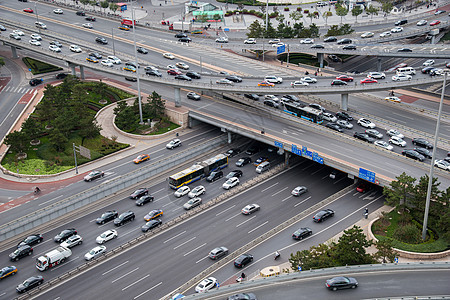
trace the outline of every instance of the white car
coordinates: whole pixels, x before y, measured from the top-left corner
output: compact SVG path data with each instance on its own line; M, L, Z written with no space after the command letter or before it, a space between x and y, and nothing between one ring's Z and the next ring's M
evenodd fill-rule
M264 81L266 81L270 83L281 84L283 81L284 80L280 77L274 76L265 76Z
M314 39L311 38L308 38L300 40L300 44L314 44Z
M10 38L14 38L16 40L21 40L21 36L15 33L11 32L9 35Z
M412 79L412 76L411 75L400 74L392 76L392 80L395 81L407 81Z
M13 32L11 32L20 36L24 36L25 35L23 31L19 30L13 30Z
M183 196L189 193L190 192L190 188L187 186L183 186L179 188L174 192L174 196L178 198Z
M63 14L63 10L58 8L59 9L55 9L54 8L53 13L58 14Z
M416 25L419 26L423 26L427 24L427 20L421 20L419 21L418 21Z
M70 45L69 50L70 48L70 51L78 53L82 52L82 49L77 45Z
M385 73L377 72L369 72L367 75L368 78L379 79L385 79L386 77Z
M203 293L216 287L218 283L216 278L212 277L208 277L200 282L195 288L195 291L198 293Z
M121 60L117 57L112 55L113 56L108 56L107 59L111 61L115 64L121 64Z
M256 39L254 38L250 38L246 40L245 39L244 44L256 44Z
M393 150L393 146L388 144L387 142L383 141L375 141L374 143L375 145L387 150L391 151Z
M351 129L353 128L353 124L346 120L337 120L336 123L337 124L342 127L347 129Z
M370 128L372 129L376 127L376 125L372 122L369 120L365 118L360 118L357 122L357 124L361 125L361 126L366 128Z
M205 193L206 191L205 187L201 185L194 188L189 192L188 197L190 198L194 198L199 196Z
M37 40L31 39L33 40L29 40L29 42L31 45L40 46L41 46L41 42Z
M390 140L389 138L389 143L399 146L404 147L406 146L406 142L401 138L398 136L391 136Z
M395 27L391 29L391 32L394 33L402 32L403 31L403 27Z
M30 35L31 39L34 40L41 41L42 39L42 37L38 34L34 33Z
M444 170L450 171L450 163L444 160L436 160L434 164L437 167Z
M281 42L274 44L272 44L272 47L277 47L275 48L282 46L286 45L285 44Z
M55 45L49 45L49 50L55 52L61 52L61 48Z
M430 66L434 64L436 62L432 59L428 59L430 60L426 60L423 64L423 66Z
M218 43L228 43L228 38L226 37L218 37L220 38L216 38L215 42Z
M110 60L108 59L104 59L106 60L101 60L101 65L109 67L113 67L114 63Z
M268 94L269 95L265 95L264 98L264 99L269 100L276 101L274 102L279 102L280 100L279 98L274 95Z
M399 132L398 130L394 129L390 129L387 131L387 135L392 136L390 137L395 136L396 136L402 139L404 138L404 135Z
M301 86L309 86L309 83L308 83L304 81L295 81L290 83L292 87Z
M322 114L323 119L330 122L335 122L337 121L337 117L331 114L332 113L326 113L326 112Z
M224 183L223 183L222 187L227 190L231 189L231 188L236 186L239 185L239 179L236 177L232 177L230 178Z
M216 84L233 85L233 82L225 78L221 79L220 79L216 81Z
M175 139L171 141L166 145L167 150L168 149L175 149L173 148L177 147L181 146L181 141L179 139Z
M303 77L299 79L301 80L299 81L303 81L306 82L310 84L313 83L317 83L317 79L316 78L308 77Z
M309 190L304 186L299 186L295 188L294 188L291 193L292 195L297 197L307 192Z
M391 36L391 32L387 31L382 33L381 32L380 37L386 37Z
M175 56L173 54L169 53L163 53L163 57L171 60L175 59Z
M78 245L81 245L83 241L82 237L79 235L73 235L59 245L62 246L66 248L71 248Z
M85 23L81 25L86 28L91 29L93 28L93 25L90 23Z
M398 97L394 96L388 96L390 97L385 97L384 100L389 101L400 103L401 101L402 100Z
M257 204L252 204L245 206L241 211L241 213L245 215L249 215L252 214L252 213L260 210L260 206Z
M106 242L115 238L117 238L118 234L116 230L112 229L111 229L104 232L96 238L96 242L99 244L103 244Z
M85 260L89 261L99 256L105 252L106 252L106 247L102 245L103 246L98 246L92 249L87 253L86 252L85 257L84 255Z
M166 68L169 70L171 69L178 70L177 66L175 65L170 64L169 66L168 64Z
M47 29L47 27L43 22L37 21L36 23L35 21L35 26L42 29Z
M176 64L176 68L177 67L181 69L187 70L189 69L189 65L185 64L187 63L181 62L177 62Z
M281 40L279 39L272 39L274 40L269 40L269 44L276 44L281 42Z
M186 202L183 206L184 209L189 210L197 206L202 204L202 199L198 197L191 199Z
M374 33L372 32L363 32L365 33L361 34L361 38L369 38L374 36Z

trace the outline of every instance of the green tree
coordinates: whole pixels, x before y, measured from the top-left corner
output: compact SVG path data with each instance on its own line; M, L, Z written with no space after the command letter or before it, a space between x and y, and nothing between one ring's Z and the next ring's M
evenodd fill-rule
M366 237L361 228L355 225L351 228L344 231L343 235L339 238L338 242L333 248L332 254L335 260L341 265L354 265L372 263L373 259L370 255L366 253L366 248L372 245L372 242L367 240Z
M343 5L337 5L336 3L335 7L336 15L337 15L341 17L341 25L342 23L342 18L348 14L348 9L342 6Z
M199 14L197 17L196 21L198 21L202 23L202 24L206 22L207 22L208 18L208 17L207 13L201 13L203 14Z
M156 118L161 118L164 116L165 110L165 102L161 97L159 94L154 91L153 92L148 98L148 103L145 104L145 110L148 115L148 117L152 120Z
M368 5L370 6L366 9L366 12L370 14L371 15L371 19L372 19L374 15L378 15L378 11L380 10L372 5Z
M119 8L119 6L115 3L110 3L109 5L109 9L115 13L116 13L116 12Z
M377 251L373 256L374 259L382 263L393 263L395 259L398 255L398 253L393 250L392 242L389 240L380 240L375 243L375 246L377 250Z
M34 140L38 139L38 138L41 133L41 126L38 121L34 118L32 117L27 118L21 127L22 131L30 140Z
M96 7L97 1L96 0L93 0L89 1L89 3L92 7L93 6L94 11L96 11Z
M313 12L309 12L307 15L308 18L310 18L310 23L312 23L312 19L315 18L315 14Z
M351 12L352 12L352 17L353 15L356 19L356 23L357 21L357 17L363 13L363 12L362 8L358 5L354 6Z
M24 132L19 131L15 131L11 133L10 133L5 137L4 142L6 145L10 146L10 150L16 153L23 153L28 147L30 139L27 136Z
M0 67L4 66L5 64L4 58L0 57Z
M82 145L83 143L85 138L92 138L98 136L100 133L101 127L97 122L93 116L91 116L80 120L79 123L80 128L78 132L81 137L82 135Z
M92 1L88 0L79 0L80 3L84 5L84 9L86 9L86 5L90 3Z
M425 207L428 184L429 178L427 174L426 174L420 178L418 183L415 187L413 196L411 200L413 206L420 211L423 212L425 211ZM431 190L431 194L430 198L432 202L438 200L440 192L439 187L440 183L436 177L433 177Z
M298 270L298 266L302 267L303 270L312 269L322 268L326 268L331 267L336 265L332 258L332 249L328 245L324 244L320 244L312 247L308 250L297 251L296 254L292 253L289 259L289 261L293 270Z
M393 4L391 2L387 1L382 4L381 10L385 13L390 13L393 8Z
M258 20L255 20L253 23L252 22L248 28L248 31L247 36L250 38L262 38L263 36L264 29L263 28Z
M404 172L395 178L398 179L393 181L388 185L390 186L385 186L382 193L386 196L385 201L387 205L394 206L403 206L409 198L413 195L414 189L414 184L416 179L410 176L409 176Z
M437 228L442 236L442 238L446 241L449 246L450 244L450 210L448 206L447 206L445 210L440 214L440 218L438 222L437 223Z
M105 0L106 1L101 1L100 4L100 6L104 9L104 13L106 13L106 8L110 7L109 6L109 2Z
M267 30L264 30L264 36L267 38L274 38L278 37L276 29L272 26L272 24L269 18L269 21L267 25Z
M347 35L352 33L356 30L352 29L352 28L350 24L342 24L340 27L340 35Z
M330 11L326 11L322 14L324 15L322 15L326 22L326 26L327 24L328 17L332 16L332 12Z
M309 26L310 36L312 38L318 38L320 36L319 31L319 29L315 23L313 23Z
M64 152L68 139L65 135L56 128L53 128L50 132L49 137L49 141L50 145L54 147L54 149L58 152Z
M293 11L289 13L290 18L293 20L294 20L295 23L299 21L303 18L303 14L299 11Z

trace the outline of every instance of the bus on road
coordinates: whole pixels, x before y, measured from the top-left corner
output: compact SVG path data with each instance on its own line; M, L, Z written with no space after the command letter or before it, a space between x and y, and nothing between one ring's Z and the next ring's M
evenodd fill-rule
M296 103L285 103L284 106L284 112L285 112L298 117L318 124L322 124L323 122L323 118L322 111L320 110L305 106L305 107L300 104Z

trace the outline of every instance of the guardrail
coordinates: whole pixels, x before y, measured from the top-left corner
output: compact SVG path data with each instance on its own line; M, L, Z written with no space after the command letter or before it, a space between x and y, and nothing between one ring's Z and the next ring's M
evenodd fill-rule
M183 151L156 161L129 173L115 178L110 181L101 183L87 190L47 206L34 212L7 223L0 226L0 242L17 235L49 221L57 218L71 211L73 211L83 206L96 201L124 189L129 186L151 177L160 172L171 168L198 155L201 151L207 151L215 148L219 145L226 143L226 137L222 135L218 137L202 143Z

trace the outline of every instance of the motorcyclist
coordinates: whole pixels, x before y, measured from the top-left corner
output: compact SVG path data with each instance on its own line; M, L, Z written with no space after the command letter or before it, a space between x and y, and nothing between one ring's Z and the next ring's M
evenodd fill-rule
M38 189L40 188L36 186L34 190L35 195L36 194L40 192L42 190Z
M274 255L275 260L279 258L281 255L279 251L277 250L275 253L275 257Z

